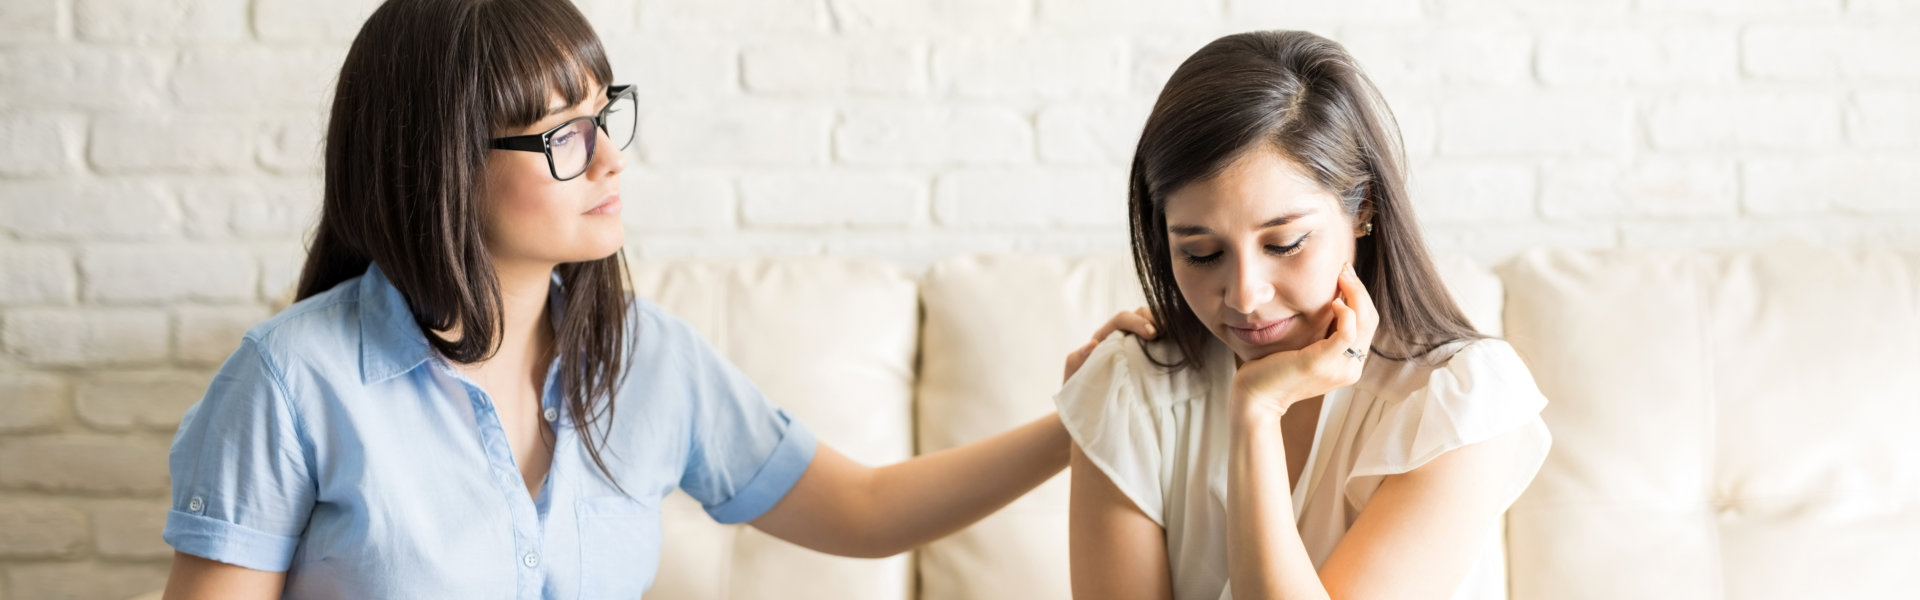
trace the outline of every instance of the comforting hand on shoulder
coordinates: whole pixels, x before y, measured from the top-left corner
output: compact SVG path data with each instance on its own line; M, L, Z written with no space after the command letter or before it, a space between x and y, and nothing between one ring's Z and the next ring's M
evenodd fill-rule
M1237 370L1233 384L1232 399L1236 415L1277 418L1293 403L1323 395L1332 390L1351 385L1359 379L1379 317L1368 293L1349 264L1342 271L1337 284L1338 294L1332 303L1335 319L1327 337L1298 350L1278 352L1244 363Z
M1123 311L1118 313L1097 330L1090 341L1069 354L1066 359L1063 378L1063 383L1072 377L1085 362L1097 346L1109 335L1116 331L1123 331L1150 340L1156 338L1157 332L1150 309L1145 306L1129 311Z

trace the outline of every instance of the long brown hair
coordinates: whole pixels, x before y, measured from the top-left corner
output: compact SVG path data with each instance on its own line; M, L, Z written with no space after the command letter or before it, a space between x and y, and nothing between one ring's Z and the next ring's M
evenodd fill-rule
M542 117L551 93L557 92L572 106L611 81L612 73L603 46L585 18L566 0L388 0L371 15L352 43L335 89L325 143L322 212L298 286L297 300L317 295L378 265L406 300L414 320L433 347L450 360L468 364L489 358L498 350L502 300L492 257L484 243L481 195L491 137L528 126ZM601 457L591 424L612 417L614 395L627 371L627 269L620 253L606 258L558 266L565 311L555 330L554 347L572 426L581 434L591 458L610 479L614 477ZM458 325L461 336L452 342L437 334Z
M1305 168L1320 186L1337 196L1346 215L1371 222L1373 234L1357 239L1354 269L1376 304L1380 317L1374 353L1396 361L1421 357L1450 342L1481 337L1449 295L1430 260L1413 215L1404 178L1404 160L1397 125L1380 94L1355 61L1338 43L1310 33L1297 31L1260 31L1225 36L1206 45L1183 62L1168 80L1146 122L1131 165L1129 196L1133 259L1154 318L1182 356L1152 360L1170 369L1202 365L1209 332L1187 304L1175 283L1165 213L1166 198L1185 185L1215 176L1242 154L1264 143Z

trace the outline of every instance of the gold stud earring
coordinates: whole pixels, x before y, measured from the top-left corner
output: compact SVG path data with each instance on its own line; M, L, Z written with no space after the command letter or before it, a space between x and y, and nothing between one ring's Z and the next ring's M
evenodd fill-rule
M1370 222L1364 224L1363 232L1360 237L1364 237L1370 235L1373 231L1374 228L1372 223Z

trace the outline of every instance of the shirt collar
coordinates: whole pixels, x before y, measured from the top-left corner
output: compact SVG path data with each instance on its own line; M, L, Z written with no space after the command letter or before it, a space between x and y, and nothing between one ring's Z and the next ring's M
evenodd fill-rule
M434 355L435 351L414 319L408 302L376 264L371 264L358 283L361 343L361 374L363 384L378 383L408 372L424 363ZM557 331L565 305L560 275L556 272L551 275L548 302L550 323Z
M363 384L371 384L387 380L411 370L428 360L433 354L433 350L413 317L408 303L377 265L371 265L360 279L358 291L361 335L361 371Z

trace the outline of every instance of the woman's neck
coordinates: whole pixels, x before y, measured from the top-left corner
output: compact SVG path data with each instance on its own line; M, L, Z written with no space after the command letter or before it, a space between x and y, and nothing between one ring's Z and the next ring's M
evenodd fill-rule
M548 322L548 297L554 264L502 264L495 265L501 300L501 323L496 354L488 359L460 366L464 369L477 369L492 363L521 368L543 367L551 353L553 331ZM444 339L457 340L463 335L457 322L454 328L439 332Z
M548 299L554 265L546 264L528 265L503 265L498 266L497 275L501 290L503 320L501 354L507 354L510 349L520 349L518 353L542 364L552 341L553 332L548 321Z

